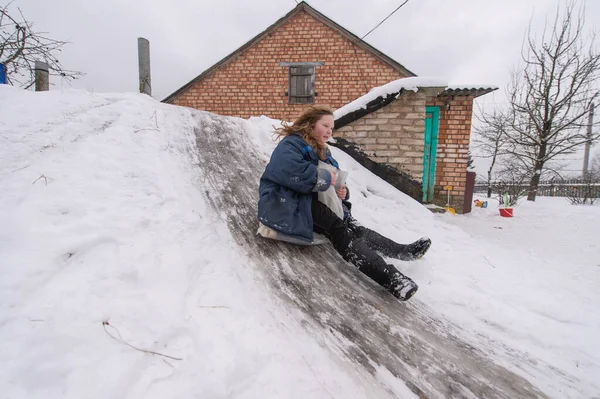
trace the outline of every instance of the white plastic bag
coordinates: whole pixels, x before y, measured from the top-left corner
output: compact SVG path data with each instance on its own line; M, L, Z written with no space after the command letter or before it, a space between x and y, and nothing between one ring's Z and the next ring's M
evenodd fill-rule
M347 178L348 173L340 170L331 165L327 164L323 161L319 161L318 167L329 171L336 174L336 182L335 187L331 186L325 191L318 192L318 199L336 214L341 219L345 218L343 210L342 201L336 194L335 190L344 186Z

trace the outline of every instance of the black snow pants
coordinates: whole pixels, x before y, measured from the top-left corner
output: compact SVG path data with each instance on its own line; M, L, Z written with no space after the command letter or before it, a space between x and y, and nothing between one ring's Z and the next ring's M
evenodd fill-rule
M360 226L361 230L356 228L357 225L349 226L325 205L319 201L317 195L313 195L312 207L313 227L315 232L325 235L332 243L334 247L343 257L346 260L358 267L360 271L382 286L387 289L391 286L393 276L402 275L393 265L388 264L369 246L366 228Z

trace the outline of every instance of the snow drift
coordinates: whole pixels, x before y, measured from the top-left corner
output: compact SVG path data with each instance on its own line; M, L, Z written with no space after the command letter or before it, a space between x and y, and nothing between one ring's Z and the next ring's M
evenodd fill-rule
M483 249L467 248L467 236L374 176L334 148L334 155L348 171L358 219L401 242L426 234L434 237L434 250L424 261L397 265L418 281L422 289L410 303L400 303L339 258L331 246L298 247L256 237L256 207L258 180L273 145L268 132L274 121L263 118L243 120L162 104L139 94L92 94L80 91L33 93L0 86L0 208L0 386L7 397L121 397L125 398L182 397L445 397L527 398L567 392L567 397L594 390L593 385L560 370L557 384L543 379L554 362L511 347L505 335L472 337L439 313L452 308L448 298L460 304L488 297L461 285L465 269L457 259L469 256L476 262L485 258ZM470 323L484 311L472 304L447 317ZM507 309L506 316L488 317L500 324L514 316ZM488 300L489 308L504 311L495 297ZM595 356L587 373L597 369ZM440 306L434 312L427 303ZM470 269L470 276L483 276Z

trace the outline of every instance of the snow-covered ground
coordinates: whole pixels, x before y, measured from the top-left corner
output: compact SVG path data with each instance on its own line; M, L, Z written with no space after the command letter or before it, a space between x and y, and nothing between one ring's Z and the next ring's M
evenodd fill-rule
M387 397L391 385L396 397L416 397L399 381L390 384L391 374L386 377L387 390L375 378L342 359L307 332L246 262L226 226L210 207L197 170L192 118L198 111L162 104L138 94L92 94L81 91L34 93L0 85L0 377L0 392L7 398L65 398L312 397ZM334 148L334 156L348 172L354 213L361 222L403 243L427 234L435 242L429 254L417 262L395 264L419 283L420 289L410 305L426 308L447 324L448 329L486 351L493 360L524 377L549 396L557 398L600 398L600 239L600 206L575 207L558 198L539 198L537 202L519 204L512 219L501 218L494 204L465 216L435 215L364 169L344 153ZM260 116L245 122L251 137L239 137L262 150L266 160L274 146L269 133L275 121ZM167 356L144 354L119 341Z
M600 241L598 237L600 222L600 206L573 206L564 198L539 197L534 204L524 200L514 208L514 218L499 217L497 201L489 200L490 207L483 209L474 207L470 215L456 217L446 214L437 217L439 223L454 226L461 238L459 248L453 248L458 243L448 243L447 252L462 251L462 262L451 262L450 269L442 271L443 265L424 269L432 281L437 279L434 291L426 290L421 298L434 308L446 315L481 347L487 347L500 363L522 375L553 397L600 398L600 276ZM449 291L443 300L440 294L446 278ZM481 200L487 199L476 195Z

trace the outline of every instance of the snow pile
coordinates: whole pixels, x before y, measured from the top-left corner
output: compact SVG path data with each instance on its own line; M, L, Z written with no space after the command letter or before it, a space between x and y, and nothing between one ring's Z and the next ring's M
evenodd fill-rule
M0 325L0 391L9 398L88 397L162 398L215 397L415 397L384 368L373 377L309 334L246 260L220 216L210 208L198 169L193 130L195 119L208 114L156 102L145 96L133 94L92 94L80 91L31 93L0 85ZM593 397L599 392L600 358L600 271L597 227L600 223L600 207L575 207L558 198L517 205L514 219L500 218L494 204L465 216L435 215L369 172L337 148L331 151L348 174L355 218L399 242L409 242L425 234L434 240L428 256L416 262L391 261L420 285L418 294L407 306L435 315L447 327L490 355L493 360L524 377L553 398ZM260 149L266 162L275 144L270 133L276 121L260 116L249 120L240 137ZM148 355L125 345L119 339L162 355ZM424 86L425 81L413 81L406 89Z
M419 88L436 87L446 88L448 81L437 78L414 77L402 78L372 89L366 94L338 109L334 111L334 119L338 119L350 113L366 107L368 103L380 97L385 97L390 94L398 93L401 89L417 92Z
M0 85L0 289L0 390L6 398L128 398L255 397L330 398L332 392L345 397L386 397L384 390L373 386L373 379L335 358L328 349L321 347L268 293L268 286L249 268L236 250L227 227L208 207L194 164L191 110L162 104L139 94L91 94L79 91L31 93ZM171 357L141 353L110 337L108 333L137 347Z

